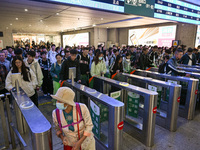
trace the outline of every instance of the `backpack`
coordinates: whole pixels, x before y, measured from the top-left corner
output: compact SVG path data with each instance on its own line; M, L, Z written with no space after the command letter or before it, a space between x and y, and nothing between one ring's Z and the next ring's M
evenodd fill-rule
M162 63L164 64L159 65L159 69L158 72L161 73L166 73L166 63Z

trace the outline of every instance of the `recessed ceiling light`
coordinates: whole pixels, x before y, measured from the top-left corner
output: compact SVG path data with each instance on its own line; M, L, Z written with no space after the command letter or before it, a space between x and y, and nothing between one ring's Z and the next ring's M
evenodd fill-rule
M59 15L59 13L56 13L56 15Z
M23 9L27 12L29 10L27 9Z
M40 20L40 22L43 22L43 20Z
M8 27L5 28L8 29Z
M107 28L109 28L108 26Z
M12 26L12 23L9 24Z
M59 22L62 24L64 22Z
M48 27L47 25L46 27Z
M31 25L32 24L28 25L31 26Z
M15 19L18 20L18 18Z
M93 27L97 25L95 24L93 24Z
M100 19L103 20L103 18Z

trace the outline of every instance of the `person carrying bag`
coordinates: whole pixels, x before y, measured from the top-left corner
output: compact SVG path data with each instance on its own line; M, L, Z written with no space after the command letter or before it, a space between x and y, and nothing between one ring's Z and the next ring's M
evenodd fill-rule
M57 100L56 105L57 108L52 112L53 121L55 126L56 131L56 135L61 139L64 145L64 150L95 150L95 140L92 131L93 126L91 118L90 113L86 105L81 103L75 103L74 101L75 93L70 88L66 87L60 87L55 95L51 95L51 97Z

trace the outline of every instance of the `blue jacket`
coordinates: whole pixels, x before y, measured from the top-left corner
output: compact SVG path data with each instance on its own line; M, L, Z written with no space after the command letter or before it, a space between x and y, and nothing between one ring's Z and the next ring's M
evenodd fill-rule
M185 76L186 75L185 71L179 70L177 68L178 65L177 62L178 61L175 56L173 57L167 62L166 67L166 72L167 74L171 74L173 76Z

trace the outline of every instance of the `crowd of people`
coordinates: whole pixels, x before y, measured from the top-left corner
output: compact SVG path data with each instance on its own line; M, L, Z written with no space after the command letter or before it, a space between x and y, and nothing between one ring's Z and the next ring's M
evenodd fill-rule
M173 75L183 75L190 76L176 68L178 63L190 65L194 65L200 61L200 46L197 48L189 48L186 50L184 45L169 48L165 47L151 46L127 46L122 48L115 46L106 49L105 46L99 45L95 48L94 46L79 46L75 47L65 46L65 48L57 47L52 43L48 50L48 45L37 46L39 45L34 45L30 48L27 44L24 48L20 47L15 48L8 46L4 49L0 51L0 93L2 94L13 89L12 76L13 73L21 73L22 84L22 88L35 104L38 106L38 96L37 91L41 88L45 97L46 96L56 93L62 81L69 79L69 67L76 67L76 74L75 81L88 86L89 84L89 78L93 76L104 76L110 78L114 74L122 72L129 73L135 69L140 69L144 70L150 67L158 67L160 73L167 73Z
M95 149L95 142L92 131L93 126L89 111L86 105L81 103L74 103L74 99L75 93L69 87L60 87L62 82L69 79L69 68L74 67L76 68L75 81L82 84L89 86L89 79L94 76L104 76L109 78L118 73L130 73L136 69L140 69L145 70L151 67L155 67L159 68L159 72L178 76L190 76L183 71L177 69L178 64L194 65L200 62L200 46L197 48L189 48L186 50L184 45L169 48L165 47L151 46L128 46L120 48L114 45L108 49L101 45L96 48L93 46L80 46L76 47L64 46L66 48L58 47L54 44L48 47L48 43L41 46L35 45L30 46L26 44L24 48L20 47L15 48L8 46L4 49L0 51L0 94L3 94L13 89L15 85L13 81L16 74L19 75L21 87L27 95L34 103L38 108L38 90L42 89L43 93L43 96L51 96L53 102L57 107L52 114L57 136L61 139L64 145L64 149L78 149L81 147L84 149ZM98 90L98 89L101 84L97 80L93 87Z

